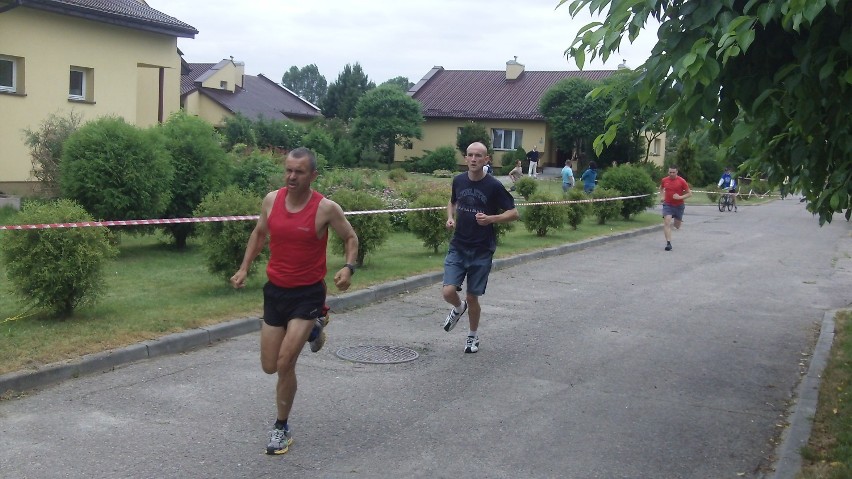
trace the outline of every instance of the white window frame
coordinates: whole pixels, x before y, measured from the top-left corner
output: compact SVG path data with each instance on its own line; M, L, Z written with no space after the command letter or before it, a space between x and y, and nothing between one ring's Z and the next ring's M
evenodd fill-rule
M6 85L0 84L0 91L6 92L13 93L17 92L17 60L16 58L0 55L0 61L10 62L11 66L11 85Z
M523 130L519 129L492 128L491 131L493 150L498 151L512 151L522 146ZM496 141L495 141L498 130L501 134L503 139L502 143L499 148ZM509 147L506 147L506 138L511 138Z
M69 73L69 91L68 98L71 100L86 100L86 92L87 84L86 79L87 73L84 68L75 67L71 67ZM80 95L72 93L72 87L73 75L78 72L80 76Z
M660 152L661 140L658 138L652 141L651 155L655 156L659 156Z

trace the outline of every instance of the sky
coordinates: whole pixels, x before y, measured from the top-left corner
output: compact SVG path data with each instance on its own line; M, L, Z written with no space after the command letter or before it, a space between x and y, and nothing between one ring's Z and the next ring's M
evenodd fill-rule
M529 71L560 70L579 71L575 63L566 59L563 52L569 47L577 31L593 19L587 12L574 21L569 14L568 3L556 9L559 0L528 0L524 2L504 0L243 0L147 0L149 6L192 26L199 32L194 39L178 38L178 46L189 63L214 63L230 57L245 63L245 74L262 74L278 82L290 66L316 65L329 84L334 82L346 64L359 63L367 76L377 84L402 75L416 84L435 65L450 70L504 70L507 62L516 58ZM635 68L646 60L656 42L656 32L654 28L642 32L632 45L624 37L620 51L603 64L598 58L583 69L615 69L625 60L628 67Z

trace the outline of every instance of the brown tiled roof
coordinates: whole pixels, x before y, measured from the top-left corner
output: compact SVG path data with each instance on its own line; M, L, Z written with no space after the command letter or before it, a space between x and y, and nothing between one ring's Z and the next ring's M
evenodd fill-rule
M544 93L558 81L573 77L582 77L598 81L613 74L613 70L581 71L524 71L516 80L506 80L506 71L445 70L441 67L435 67L416 85L408 92L423 105L423 113L426 118L456 118L477 120L492 119L506 119L544 121L544 117L539 112L539 102Z
M136 0L18 0L19 5L26 7L113 24L124 26L130 28L183 37L193 38L198 31L190 25L150 7L144 1Z
M319 109L280 85L261 74L257 76L244 75L242 88L238 88L233 92L210 88L202 88L196 81L208 71L218 64L210 63L189 63L191 74L182 76L181 83L181 93L182 97L196 90L201 94L208 97L233 113L240 113L248 118L255 119L261 116L267 119L310 118L322 116Z

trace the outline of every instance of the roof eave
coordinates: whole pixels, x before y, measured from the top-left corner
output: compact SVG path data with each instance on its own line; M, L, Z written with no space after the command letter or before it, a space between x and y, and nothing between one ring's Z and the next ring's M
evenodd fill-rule
M21 5L31 8L60 14L139 30L185 38L192 38L199 33L195 28L184 28L176 25L170 26L161 23L140 19L135 19L103 12L94 11L89 9L78 8L72 5L35 2L30 2L22 1Z

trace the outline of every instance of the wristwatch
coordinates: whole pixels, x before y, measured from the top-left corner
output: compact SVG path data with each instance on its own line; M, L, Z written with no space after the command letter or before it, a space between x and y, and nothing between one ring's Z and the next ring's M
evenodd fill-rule
M347 268L350 270L350 275L354 275L355 271L355 266L349 263L348 263L343 266Z

